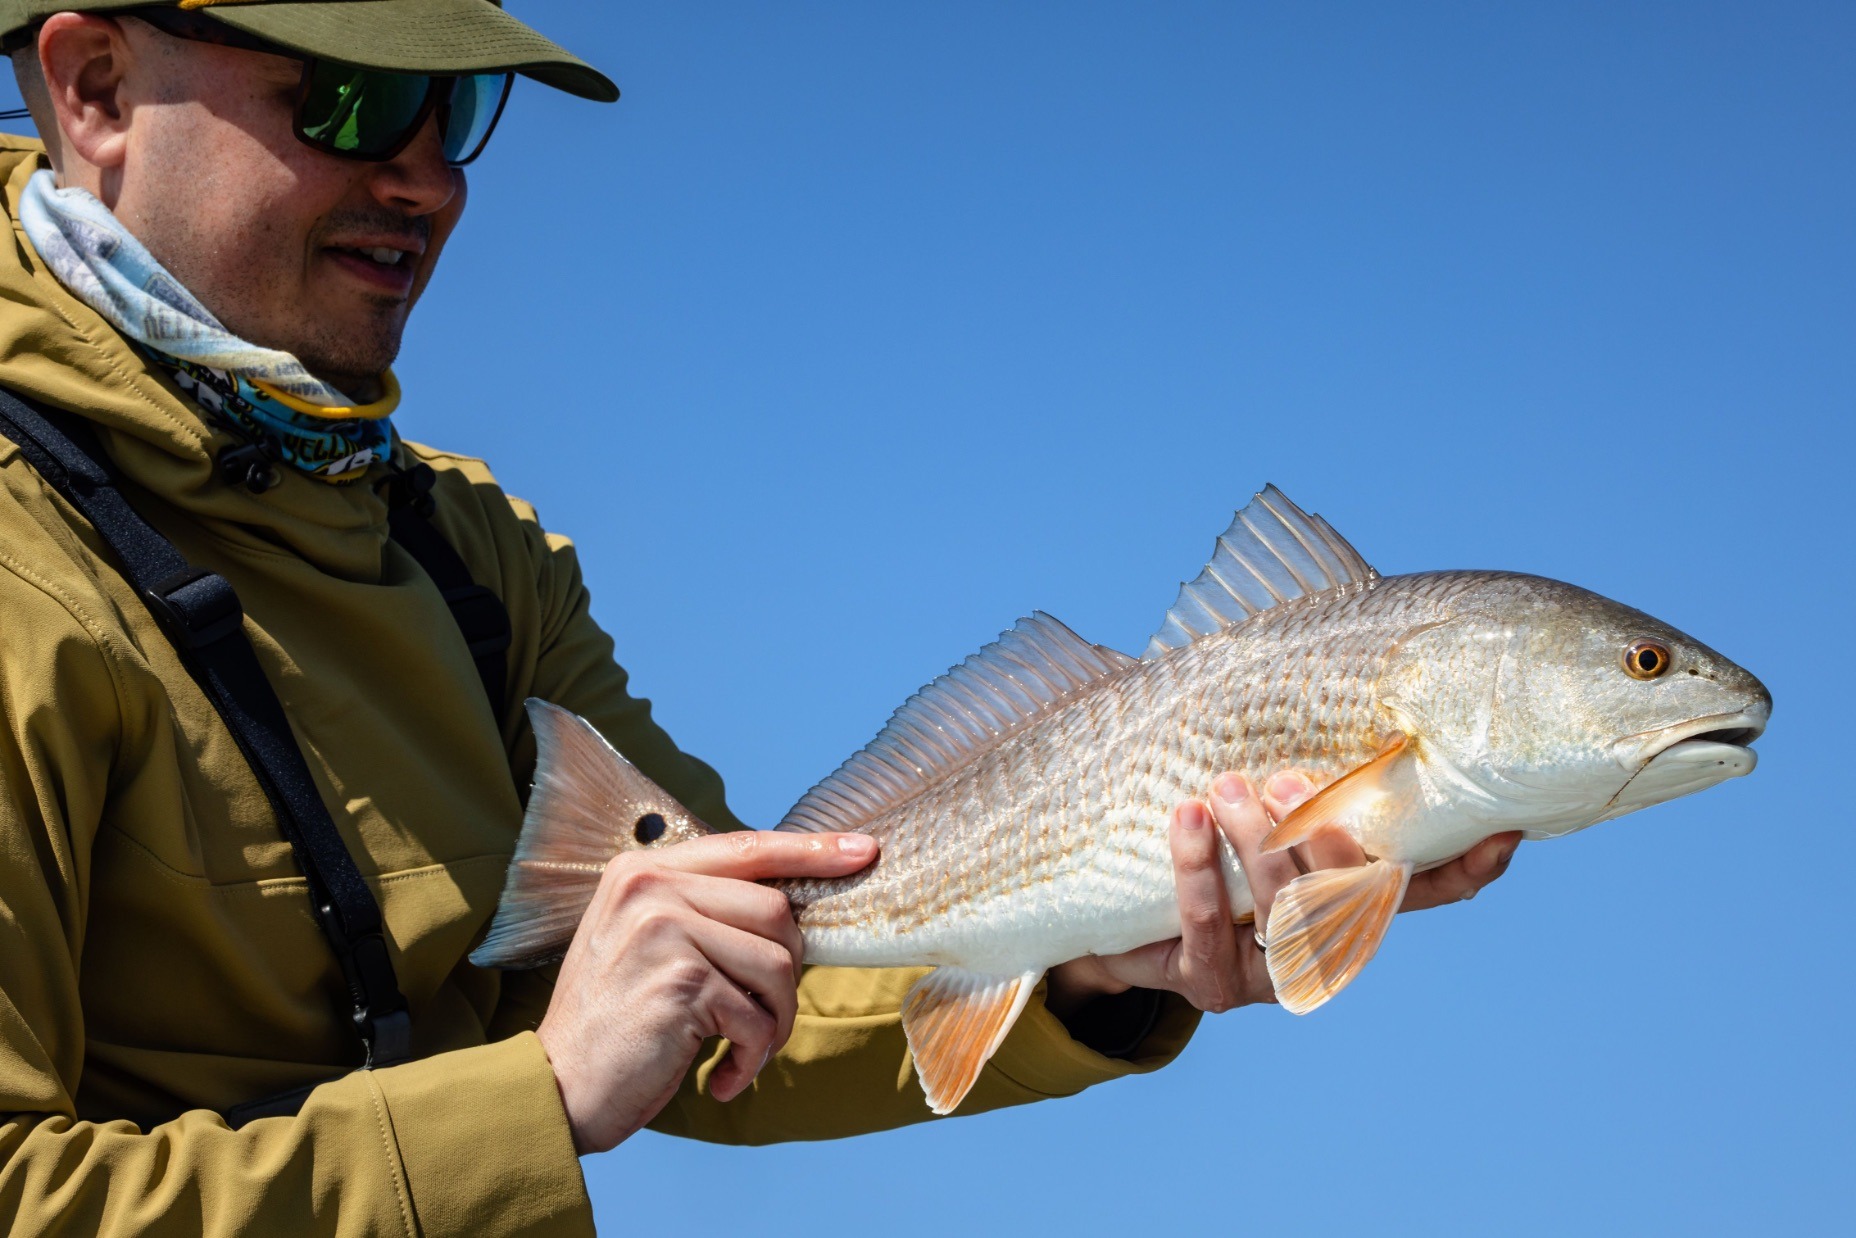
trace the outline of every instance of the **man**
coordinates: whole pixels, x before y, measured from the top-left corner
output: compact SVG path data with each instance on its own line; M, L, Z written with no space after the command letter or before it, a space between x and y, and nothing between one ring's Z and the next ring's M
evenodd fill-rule
M465 205L464 165L489 137L511 70L593 100L617 97L606 78L482 0L124 4L5 0L0 20L44 146L5 138L0 173L17 243L0 265L0 387L83 421L134 508L188 559L236 587L247 635L336 832L380 909L411 1036L406 1055L357 1041L343 972L260 774L99 531L22 453L0 445L0 1107L0 1207L20 1232L585 1233L591 1219L576 1153L607 1149L641 1127L741 1143L857 1134L928 1116L908 1071L896 1007L913 973L813 969L799 978L800 944L786 905L757 878L851 873L876 858L866 838L737 833L614 861L558 973L485 973L465 959L493 912L535 752L518 702L537 695L583 715L657 782L709 822L735 829L717 777L655 727L594 622L572 549L474 460L396 441L389 428L400 333ZM1221 779L1212 805L1184 804L1172 824L1185 936L1117 958L1058 967L961 1108L966 1113L1063 1094L1170 1060L1198 1015L1270 998L1259 950L1229 922L1213 823L1234 840L1264 912L1297 860L1257 856L1257 840L1308 787L1290 775L1260 796L1240 779ZM430 485L432 526L507 609L510 641L493 678L482 670L429 568L391 529L405 494ZM1466 898L1505 866L1511 837L1415 881L1408 906ZM1323 838L1301 864L1359 862L1347 840Z

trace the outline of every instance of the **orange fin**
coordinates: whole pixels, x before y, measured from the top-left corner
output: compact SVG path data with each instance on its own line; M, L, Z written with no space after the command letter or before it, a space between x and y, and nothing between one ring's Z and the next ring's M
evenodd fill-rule
M1358 831L1349 828L1394 792L1394 782L1400 770L1400 756L1409 749L1409 739L1401 733L1388 742L1373 759L1347 773L1298 806L1264 838L1260 846L1264 854L1282 851L1309 840L1321 829L1333 826L1354 834Z
M1268 918L1266 961L1279 1002L1294 1014L1304 1014L1314 1010L1350 984L1376 952L1402 901L1413 866L1379 860L1357 867L1318 870L1294 879L1276 898Z
M901 1007L902 1022L917 1074L932 1110L941 1116L952 1112L963 1099L1024 1008L1042 972L1033 971L1014 976L988 975L944 965L918 980L908 992Z

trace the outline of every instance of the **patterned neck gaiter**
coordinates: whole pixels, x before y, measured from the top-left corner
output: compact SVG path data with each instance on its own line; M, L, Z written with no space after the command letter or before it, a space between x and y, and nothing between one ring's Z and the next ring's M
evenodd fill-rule
M355 405L342 393L310 374L292 354L256 346L228 332L204 305L174 279L97 198L81 188L58 188L51 172L41 169L31 177L19 203L20 224L48 267L70 291L145 350L208 415L279 462L327 481L352 480L390 452L392 433L389 418L399 401L399 388L390 371L382 375L384 397L368 405Z

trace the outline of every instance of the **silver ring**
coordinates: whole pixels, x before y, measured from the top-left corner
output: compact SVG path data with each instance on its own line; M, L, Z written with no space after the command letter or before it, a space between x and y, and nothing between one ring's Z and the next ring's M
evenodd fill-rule
M1260 951L1267 952L1268 946L1267 942L1261 933L1253 929L1253 939Z

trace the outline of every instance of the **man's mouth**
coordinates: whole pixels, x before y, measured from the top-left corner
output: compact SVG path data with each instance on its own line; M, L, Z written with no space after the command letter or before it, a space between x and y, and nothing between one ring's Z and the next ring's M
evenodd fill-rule
M349 252L358 254L382 265L389 266L396 266L408 255L408 251L384 247L375 247L364 249L343 247Z
M404 296L411 288L420 250L412 246L383 244L329 245L325 251L344 269L358 276L378 289Z
M354 255L364 260L386 267L408 265L417 258L423 247L415 244L403 242L399 244L383 244L367 243L334 245L329 247L338 252Z

